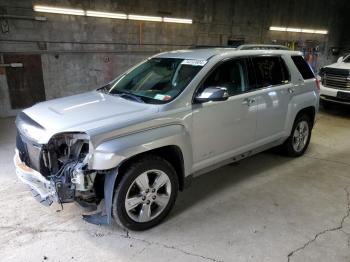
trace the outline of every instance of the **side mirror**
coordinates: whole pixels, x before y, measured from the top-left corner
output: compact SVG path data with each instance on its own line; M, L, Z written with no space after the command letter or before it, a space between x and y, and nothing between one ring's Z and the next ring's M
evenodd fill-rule
M200 93L196 95L195 100L198 103L203 103L211 101L224 101L228 99L229 97L229 95L227 91L227 88L223 87L207 87Z
M338 58L337 63L339 63L343 61L344 57L342 56Z

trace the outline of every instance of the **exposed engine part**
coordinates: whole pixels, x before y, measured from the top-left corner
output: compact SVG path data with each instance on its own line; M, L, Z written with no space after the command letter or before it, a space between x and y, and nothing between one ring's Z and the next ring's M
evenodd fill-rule
M74 169L71 180L74 185L75 183L76 190L81 191L85 191L92 190L94 183L95 178L96 176L96 172L86 171L86 164L80 163L78 163Z
M51 179L52 187L55 188L58 202L63 203L67 203L72 202L74 201L75 193L75 186L71 181L71 176L74 170L74 165L75 167L76 163L72 162L66 164L59 174L55 176L52 176Z
M94 185L94 181L97 173L86 169L86 165L82 162L74 161L70 161L64 165L64 167L60 170L58 174L50 177L52 185L52 187L56 189L56 193L58 198L58 202L64 203L73 202L77 196L82 200L89 201L91 202L91 199L95 199Z
M87 170L87 164L85 163L85 159L89 151L89 141L87 135L78 133L58 134L52 138L42 151L42 162L47 169L47 175L56 191L58 202L65 203L72 202L78 198L83 201L92 201L95 197L95 193L93 189L96 173L95 171Z
M88 153L89 149L89 141L87 135L78 133L69 133L67 134L61 134L57 135L50 139L49 143L43 148L42 153L42 163L46 169L46 174L54 174L58 173L63 166L67 163L72 160L83 160Z

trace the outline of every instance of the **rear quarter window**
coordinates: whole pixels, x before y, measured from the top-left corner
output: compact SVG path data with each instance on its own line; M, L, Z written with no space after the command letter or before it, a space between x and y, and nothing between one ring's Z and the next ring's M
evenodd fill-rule
M305 81L307 79L311 79L315 78L314 74L307 62L306 62L302 56L291 56L292 59L295 65Z

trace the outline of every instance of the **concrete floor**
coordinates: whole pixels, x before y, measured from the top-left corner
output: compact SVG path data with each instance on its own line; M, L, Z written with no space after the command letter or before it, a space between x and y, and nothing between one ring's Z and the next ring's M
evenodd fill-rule
M80 209L74 205L67 205L62 212L58 205L47 208L41 206L33 199L25 186L16 179L12 162L12 157L14 150L14 118L0 119L0 200L0 247L1 261L109 261L236 261L266 261L270 262L293 261L350 261L350 195L350 108L342 108L346 113L340 111L322 112L318 115L318 119L307 155L297 159L289 159L269 152L263 153L243 161L238 166L228 166L196 179L190 189L180 194L174 209L164 223L146 232L126 232L116 226L107 227L90 225L80 219Z

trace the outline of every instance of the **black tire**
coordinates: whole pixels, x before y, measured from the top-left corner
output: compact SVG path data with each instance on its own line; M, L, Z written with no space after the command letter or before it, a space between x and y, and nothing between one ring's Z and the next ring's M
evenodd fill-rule
M160 223L168 214L171 210L175 202L179 188L178 178L175 170L169 162L160 157L153 155L147 155L138 159L128 167L122 175L122 179L118 184L115 190L113 199L112 212L114 218L117 224L124 228L137 231L140 231L148 229ZM171 186L171 191L169 201L165 206L165 207L158 215L148 222L138 222L131 218L128 213L125 206L126 205L125 201L129 190L133 185L138 177L145 172L150 170L159 170L165 173L169 178ZM141 203L141 208L145 204Z
M298 157L303 155L307 149L310 142L312 130L312 124L311 120L309 116L305 114L298 116L297 117L293 125L292 131L290 135L287 140L286 140L282 146L282 149L284 153L288 156L293 157ZM293 147L294 139L294 133L300 122L304 122L307 123L308 127L308 136L304 146L303 147L300 151L296 150L294 146Z

